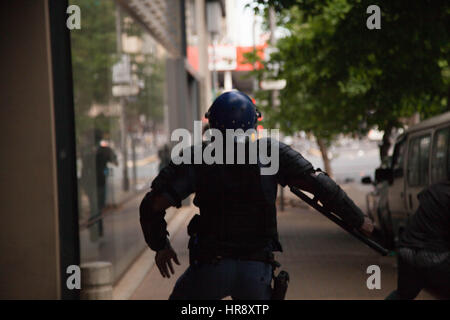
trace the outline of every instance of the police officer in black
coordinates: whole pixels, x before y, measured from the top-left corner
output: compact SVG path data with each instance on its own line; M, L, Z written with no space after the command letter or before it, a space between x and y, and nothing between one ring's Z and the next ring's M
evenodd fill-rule
M249 161L251 138L247 136L242 139L233 141L237 151L239 143L244 143L248 152L244 163L224 164L217 163L185 164L175 165L173 161L161 171L152 183L151 191L146 194L140 206L140 220L145 239L150 248L156 252L155 261L163 277L170 277L174 272L172 261L179 264L176 254L170 244L164 218L165 210L171 206L181 207L181 201L195 192L194 205L200 208L200 214L195 216L188 228L191 239L189 244L190 254L190 266L178 280L169 299L221 299L230 295L233 299L271 299L271 284L274 266L273 252L282 250L277 231L276 206L277 185L298 187L315 195L325 207L338 215L350 226L368 233L372 231L373 225L339 186L323 172L315 170L311 164L303 156L286 145L273 139L258 139L258 149L264 143L269 151L275 145L279 153L279 168L276 173L262 176L261 171L265 165L258 155L257 164ZM254 129L259 114L250 98L241 92L233 91L222 94L214 101L207 114L211 128L225 133L225 129ZM224 160L228 151L224 150ZM204 143L202 148L208 145Z

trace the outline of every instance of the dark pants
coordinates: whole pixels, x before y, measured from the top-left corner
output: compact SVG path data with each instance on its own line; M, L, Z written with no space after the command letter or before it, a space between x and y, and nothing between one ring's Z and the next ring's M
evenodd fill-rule
M402 248L397 255L398 259L398 273L397 288L385 299L390 300L410 300L416 298L422 289L429 289L445 297L450 298L450 254L441 254L423 251L418 251L410 249Z
M222 299L230 295L233 299L258 300L267 300L271 298L272 266L267 263L256 261L246 261L230 259L223 259L216 263L192 265L180 276L169 299L172 300L197 299Z
M102 211L105 206L106 200L106 184L100 184L102 185L97 185L96 189L93 189L92 186L88 186L85 190L89 200L90 212L90 220L96 219L97 221L89 226L91 240L94 241L98 240L98 237L103 237L103 219L99 217L101 217Z

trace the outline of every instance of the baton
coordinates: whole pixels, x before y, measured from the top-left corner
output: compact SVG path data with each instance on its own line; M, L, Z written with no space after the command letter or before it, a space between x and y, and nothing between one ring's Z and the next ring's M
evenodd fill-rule
M385 256L390 252L378 243L366 237L364 234L357 230L348 226L343 220L323 207L323 206L319 205L318 202L308 196L297 188L293 187L290 187L291 192L292 192L312 207L318 211L355 237L383 256Z

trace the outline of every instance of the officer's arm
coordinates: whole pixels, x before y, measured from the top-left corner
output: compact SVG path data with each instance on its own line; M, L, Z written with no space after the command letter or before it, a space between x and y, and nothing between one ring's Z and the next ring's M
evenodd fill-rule
M171 206L180 207L182 200L192 192L191 184L189 180L189 167L185 165L178 166L172 163L162 169L152 183L152 190L146 194L142 201L139 209L140 215L140 221L145 240L148 245L152 250L157 251L164 249L169 245L168 239L167 224L164 218L165 214L165 210Z
M325 173L315 170L310 162L305 159L301 154L284 144L280 143L280 184L285 185L294 186L311 193L320 201L325 208L333 212L339 216L349 225L356 228L360 228L364 222L364 213L354 203L342 189Z
M326 173L319 171L310 171L297 179L292 181L289 185L298 187L313 194L322 204L325 208L335 213L339 216L350 226L356 228L360 228L364 222L364 215L361 210L335 182Z
M167 224L164 218L166 209L171 206L170 200L162 193L156 193L152 191L146 194L140 205L139 211L140 213L140 220L141 226L145 240L148 245L152 250L157 251L164 249L168 243L168 239Z

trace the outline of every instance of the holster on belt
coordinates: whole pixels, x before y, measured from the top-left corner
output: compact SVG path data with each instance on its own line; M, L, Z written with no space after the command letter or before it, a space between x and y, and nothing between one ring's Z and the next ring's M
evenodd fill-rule
M289 281L289 275L287 271L281 270L278 275L273 277L273 286L272 291L271 300L284 300L286 295L287 290Z

